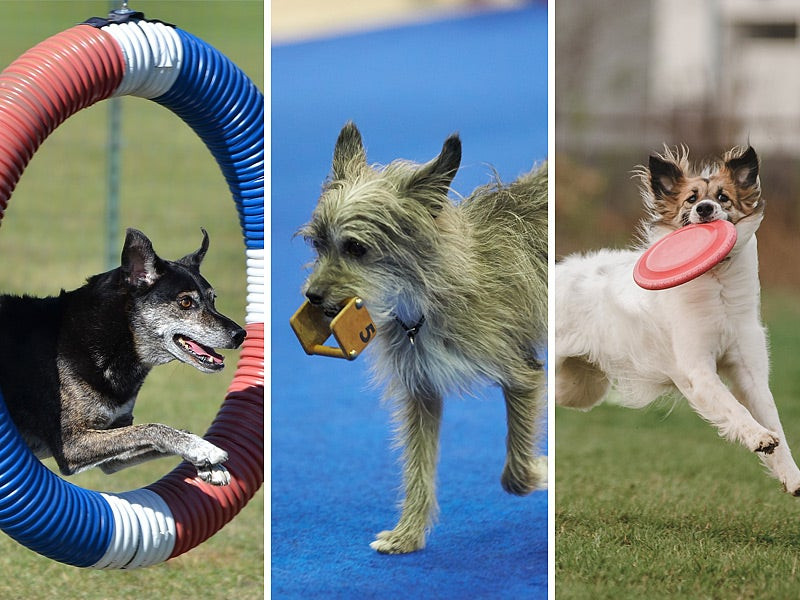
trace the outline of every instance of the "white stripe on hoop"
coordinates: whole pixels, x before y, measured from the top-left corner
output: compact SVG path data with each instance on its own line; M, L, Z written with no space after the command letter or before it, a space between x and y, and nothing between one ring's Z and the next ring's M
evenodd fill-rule
M175 29L164 24L144 21L131 22L107 25L101 29L110 34L121 47L126 63L126 69L119 87L114 91L113 96L131 95L151 99L162 95L170 89L179 75L183 57L183 46Z
M246 323L265 323L266 307L266 290L264 274L265 272L265 249L246 249L247 291Z
M114 519L114 536L105 554L92 568L101 569L129 569L157 564L168 559L174 548L176 540L176 526L170 509L166 502L154 492L144 488L119 494L101 493L111 508Z

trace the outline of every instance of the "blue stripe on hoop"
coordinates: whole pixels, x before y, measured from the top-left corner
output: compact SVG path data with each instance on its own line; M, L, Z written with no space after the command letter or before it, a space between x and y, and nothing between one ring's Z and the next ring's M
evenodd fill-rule
M181 73L169 91L153 100L169 109L186 122L203 141L214 156L229 186L238 211L246 249L264 249L264 96L247 76L229 59L207 43L182 30L177 29L184 51Z
M79 567L90 567L103 556L112 539L114 524L111 508L99 493L81 488L63 480L42 465L28 448L15 426L0 394L0 489L0 526L5 533L28 548L57 561Z

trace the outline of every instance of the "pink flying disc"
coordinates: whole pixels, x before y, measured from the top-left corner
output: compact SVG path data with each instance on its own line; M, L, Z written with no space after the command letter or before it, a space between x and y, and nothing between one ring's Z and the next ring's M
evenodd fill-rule
M634 280L640 287L651 290L658 290L674 287L687 282L701 275L723 260L732 249L737 239L736 229L730 222L723 220L716 220L709 223L691 224L683 227L667 235L648 248L636 263L633 273Z

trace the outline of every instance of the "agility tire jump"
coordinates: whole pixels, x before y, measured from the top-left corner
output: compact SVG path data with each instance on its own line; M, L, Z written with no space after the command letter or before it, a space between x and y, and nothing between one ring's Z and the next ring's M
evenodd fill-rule
M193 129L215 158L230 188L243 233L248 287L246 325L247 335L232 383L205 439L229 452L225 465L233 478L229 486L214 487L197 480L195 468L185 462L151 486L119 494L94 492L64 481L39 462L21 438L0 395L0 529L30 550L69 565L102 569L128 569L156 564L184 553L212 536L236 515L263 484L264 317L264 96L244 73L213 47L174 26L144 19L144 14L124 10L111 12L108 19L93 18L48 39L29 50L0 73L0 219L27 164L46 137L72 114L108 97L129 95L147 98L171 110Z

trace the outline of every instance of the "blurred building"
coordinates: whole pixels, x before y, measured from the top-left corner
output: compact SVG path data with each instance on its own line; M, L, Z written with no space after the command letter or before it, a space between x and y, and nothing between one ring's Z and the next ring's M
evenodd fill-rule
M578 0L556 0L556 143L559 151L573 152L612 151L633 146L655 148L664 143L686 143L695 148L710 149L749 141L762 151L800 156L800 0L606 0L594 3Z

